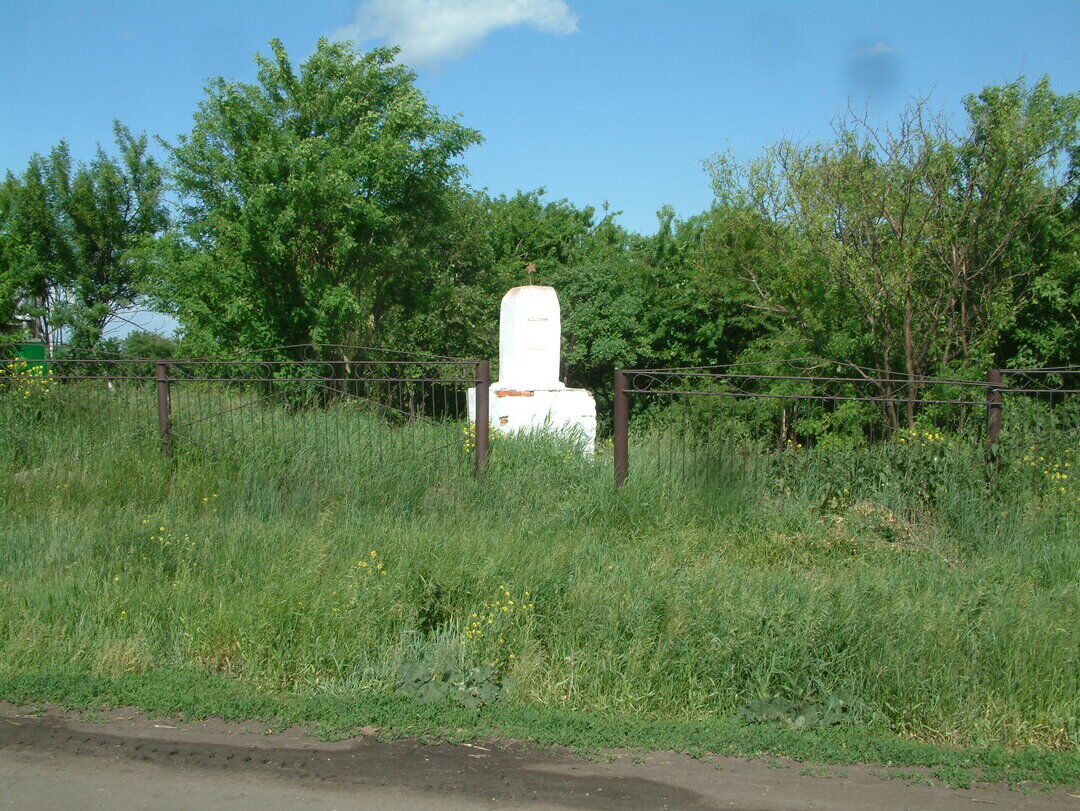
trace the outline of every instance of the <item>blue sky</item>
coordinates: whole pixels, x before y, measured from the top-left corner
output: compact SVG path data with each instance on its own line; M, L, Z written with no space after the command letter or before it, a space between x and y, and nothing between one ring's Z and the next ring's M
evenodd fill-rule
M20 169L33 151L45 151L65 137L78 157L89 157L98 141L111 146L111 119L169 139L188 129L206 77L219 75L249 81L254 75L251 56L278 35L296 60L305 58L321 35L352 36L365 45L395 39L418 69L420 86L444 113L457 113L487 139L467 155L472 185L500 193L545 186L550 196L598 206L607 200L629 228L652 232L658 207L671 203L682 217L704 209L711 198L702 160L729 147L744 158L783 136L813 139L827 136L830 119L851 99L888 121L912 95L932 92L933 104L957 114L964 94L1017 77L1049 74L1058 93L1080 90L1080 0L1052 2L731 2L632 0L336 0L237 2L5 0L0 9L0 169Z

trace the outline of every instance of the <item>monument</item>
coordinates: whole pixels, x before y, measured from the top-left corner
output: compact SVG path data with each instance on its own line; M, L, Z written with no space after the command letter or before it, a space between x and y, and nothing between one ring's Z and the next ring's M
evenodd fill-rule
M584 450L591 452L595 441L596 425L595 400L587 390L569 388L559 380L561 345L561 311L556 291L551 287L532 284L513 288L503 296L500 309L499 379L491 385L489 405L491 428L502 433L545 431L569 437L580 443ZM468 397L469 418L475 421L475 389L470 389Z

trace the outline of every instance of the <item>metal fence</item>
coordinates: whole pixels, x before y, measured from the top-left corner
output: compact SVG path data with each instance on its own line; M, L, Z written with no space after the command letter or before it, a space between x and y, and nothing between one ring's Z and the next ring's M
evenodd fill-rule
M0 360L0 452L17 471L33 469L62 450L64 463L97 458L106 447L124 447L167 456L197 455L230 461L304 459L309 463L358 471L404 463L479 473L485 469L489 444L489 362L345 345L304 345L205 357L160 359L86 353L63 348L43 361ZM651 469L666 477L714 475L737 454L776 455L807 448L939 443L945 434L964 438L973 463L987 461L1010 431L1029 445L1080 441L1080 367L990 370L985 380L925 378L899 380L871 369L816 358L713 367L617 370L614 377L613 451L616 486L624 484L633 461L635 474ZM468 391L475 388L475 420L470 419Z
M194 453L236 461L290 447L328 465L387 465L410 459L434 466L484 468L488 446L489 362L353 346L305 345L210 357L161 359L94 355L62 349L45 361L0 361L0 440L23 455L22 466L31 467L49 453L48 443L62 443L69 457L86 458L113 444L133 445L169 456ZM477 422L468 420L467 391L475 386Z
M616 486L621 486L629 475L631 455L636 455L635 470L650 468L668 477L692 472L707 477L718 471L736 443L744 454L751 445L760 453L774 453L818 445L873 445L892 440L922 443L942 441L945 435L964 436L983 462L992 455L1007 422L1004 413L1016 411L1016 421L1036 442L1080 435L1080 367L990 370L985 381L932 378L896 379L877 370L817 358L709 367L616 370L614 377L613 457ZM631 435L632 416L636 435Z
M988 431L993 441L1001 435L1004 428L1022 427L1033 450L1043 446L1062 443L1080 443L1080 366L1050 368L1022 368L993 370L988 374L993 386L987 400L992 403L988 414Z

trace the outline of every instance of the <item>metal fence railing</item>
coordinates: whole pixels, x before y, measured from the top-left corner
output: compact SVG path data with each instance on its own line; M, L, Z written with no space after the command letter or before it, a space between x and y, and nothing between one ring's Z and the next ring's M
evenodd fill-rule
M616 370L614 377L613 457L616 486L621 486L629 474L631 453L638 455L635 470L650 466L669 478L693 470L707 477L734 444L766 453L817 446L874 445L885 441L926 444L961 435L984 461L992 454L1009 423L1025 430L1027 442L1080 436L1080 368L991 370L984 381L935 378L897 379L878 370L814 359L716 367Z
M235 460L290 445L327 464L390 464L404 459L421 460L430 465L461 465L464 460L479 472L485 465L488 443L486 411L490 373L488 361L442 357L352 346L306 345L212 357L160 359L94 355L62 350L46 361L0 361L0 441L19 448L29 468L46 450L45 443L62 443L71 456L86 457L109 445L125 442L166 454L202 453ZM467 395L475 387L479 425L471 426L467 413Z
M406 463L479 472L485 468L489 445L489 362L343 345L305 345L193 358L140 358L59 348L48 360L0 360L0 455L13 471L36 469L48 458L63 464L100 457L106 447L125 447L167 456L199 455L230 460L301 458L306 463L358 470ZM615 371L613 437L615 483L621 486L630 473L650 470L670 478L692 474L708 479L736 456L772 457L799 449L909 446L937 447L946 441L972 465L995 458L999 443L1017 439L1030 449L1080 441L1080 367L991 370L983 381L936 378L897 379L874 369L814 359L701 368L633 369ZM470 419L469 392L475 388L475 421Z

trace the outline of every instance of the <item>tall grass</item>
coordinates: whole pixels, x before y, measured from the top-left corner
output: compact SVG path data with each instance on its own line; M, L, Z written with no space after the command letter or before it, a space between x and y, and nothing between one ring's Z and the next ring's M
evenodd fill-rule
M0 668L11 672L58 666L109 675L162 668L202 668L227 674L253 690L388 691L404 665L424 661L497 666L509 697L519 701L658 717L691 718L736 713L760 699L842 700L859 723L935 741L1075 748L1080 714L1080 490L1071 474L1078 451L1066 443L1035 451L1018 436L988 478L977 443L957 436L913 436L864 448L760 453L747 443L725 445L695 466L693 447L681 456L677 476L647 440L633 446L631 480L615 493L607 451L583 458L571 445L540 436L495 439L486 477L474 480L462 425L392 426L360 410L276 411L271 432L257 419L219 422L213 435L177 440L172 460L161 457L154 432L118 433L115 410L95 410L75 432L70 419L21 401L0 406L5 442L0 451Z

